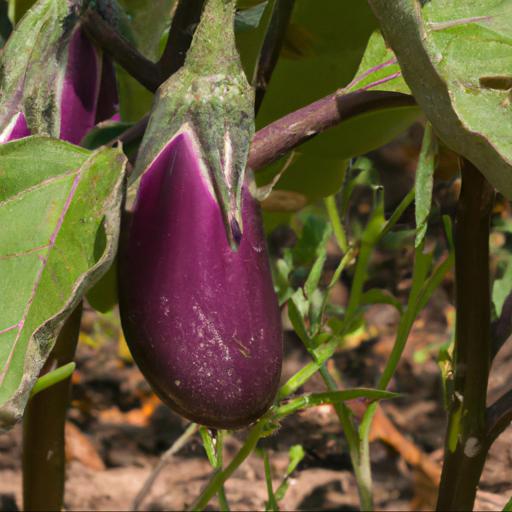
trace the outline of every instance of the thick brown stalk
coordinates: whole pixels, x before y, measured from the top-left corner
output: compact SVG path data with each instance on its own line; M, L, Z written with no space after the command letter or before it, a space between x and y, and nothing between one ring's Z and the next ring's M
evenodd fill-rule
M22 457L23 473L23 510L60 511L63 506L65 475L65 424L70 392L70 379L67 379L35 395L29 402L23 420L23 453ZM65 323L58 337L55 347L50 356L45 367L46 371L62 366L73 361L79 332L82 310L81 304L71 315Z
M458 205L455 240L456 250L456 304L457 308L456 335L454 354L454 381L445 450L445 457L437 505L437 510L472 510L477 488L490 444L487 434L486 415L486 395L491 356L491 309L489 259L490 216L495 192L480 171L465 159L462 171L462 187Z

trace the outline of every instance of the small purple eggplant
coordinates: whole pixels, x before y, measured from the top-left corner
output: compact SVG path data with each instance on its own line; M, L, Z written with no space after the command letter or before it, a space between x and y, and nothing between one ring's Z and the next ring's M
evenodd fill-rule
M243 182L249 146L254 130L253 95L241 68L235 46L233 28L234 0L208 0L184 67L159 89L149 125L135 168L135 176L141 176L139 190L119 259L119 300L123 329L134 359L159 396L177 412L194 421L214 428L237 428L250 424L263 414L272 403L279 383L282 360L282 335L278 303L274 292L258 206Z
M117 92L112 62L96 46L91 43L80 26L79 18L81 2L64 0L40 0L25 15L9 39L0 57L1 72L0 77L0 143L33 134L46 135L77 144L96 123L112 116L116 112Z

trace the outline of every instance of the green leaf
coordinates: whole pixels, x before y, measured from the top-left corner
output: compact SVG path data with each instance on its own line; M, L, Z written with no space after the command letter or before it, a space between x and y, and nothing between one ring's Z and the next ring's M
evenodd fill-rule
M106 144L120 135L129 128L133 126L133 123L119 122L106 121L97 125L85 136L80 145L88 149L96 149Z
M275 493L275 497L277 501L281 501L284 497L288 489L289 485L289 478L303 459L305 457L305 453L304 448L300 445L293 445L289 450L289 462L284 479L278 488Z
M302 265L312 263L322 251L331 230L329 225L324 218L319 216L310 214L306 216L300 237L292 250L293 260L296 265Z
M261 127L346 85L350 82L360 64L368 39L375 27L373 18L366 3L358 0L325 0L320 4L304 0L298 0L296 4L282 54L270 82L267 93L257 120L257 128ZM381 146L405 130L419 116L419 108L412 106L373 111L348 120L310 140L296 151L296 157L276 188L298 192L313 200L333 194L340 188L346 160L362 154ZM269 182L284 162L280 162L258 173L258 184L263 185Z
M361 300L361 305L380 304L386 304L391 305L397 309L399 313L402 313L403 308L401 302L388 291L379 289L371 289L363 293Z
M308 303L303 294L302 290L298 289L292 296L288 302L288 315L295 332L307 348L311 347L311 342L304 319L308 309Z
M324 0L320 3L309 0L296 0L295 6L282 53L275 69L257 121L258 127L263 126L338 89L350 81L357 69L369 37L375 27L375 21L367 4L359 0Z
M170 26L171 20L171 16L175 0L118 0L131 21L130 28L138 50L144 55L151 60L156 61L160 56L161 43L162 37Z
M426 114L440 138L453 150L472 161L493 185L508 198L512 198L512 147L509 127L512 120L509 91L512 86L512 26L510 22L512 4L511 0L475 0L464 2L453 0L430 0L421 11L419 1L399 0L391 3L386 0L369 0L379 20L385 37L397 56L404 76L418 103Z
M76 367L76 362L71 362L58 368L46 374L38 379L35 384L31 391L30 397L32 397L50 387L69 378L73 373Z
M508 512L512 511L512 497L506 504L503 509L503 512Z
M430 123L426 123L425 130L420 155L416 171L415 186L416 191L415 200L416 234L415 247L419 247L424 240L427 230L429 217L431 208L435 166L437 153L437 142Z
M510 262L507 267L505 272L501 278L495 280L493 285L492 292L492 300L495 310L496 316L499 318L501 314L504 303L508 295L512 289L512 265Z
M207 427L201 426L199 431L206 454L211 466L215 468L217 465L217 456L214 441Z
M0 146L0 222L3 227L0 233L0 280L2 287L0 298L0 430L9 428L21 417L31 390L47 357L53 346L60 327L82 298L87 289L99 279L111 264L117 247L121 206L124 189L125 158L120 150L103 149L93 153L61 141L39 137L30 137Z
M368 89L375 88L376 90L398 92L406 94L410 94L410 90L401 75L401 71L396 58L391 49L387 47L380 31L375 31L370 38L360 65L355 77L346 88L347 92L363 89Z
M131 20L130 28L136 46L141 53L151 60L155 61L159 58L166 39L166 31L170 27L172 10L175 0L119 0ZM121 116L124 122L136 122L150 110L153 102L153 94L146 89L120 67L116 65L116 72L118 83Z
M360 398L364 398L371 401L396 398L399 394L381 390L362 388L356 388L345 390L306 394L296 398L292 399L283 405L280 405L275 411L273 417L277 420L281 419L293 413L298 410L314 407L325 404L334 404L346 401Z
M117 259L115 259L109 269L97 283L91 288L87 294L87 301L95 310L102 313L106 313L112 310L118 302Z
M235 31L240 32L251 30L257 28L262 20L263 15L268 2L263 2L247 9L238 11L235 17Z
M25 13L35 2L35 0L9 0L9 13L11 19L16 25Z
M265 505L265 511L270 511L275 512L279 511L279 507L273 489L272 477L270 463L268 453L266 449L263 454L264 460L265 479L267 488L268 500Z

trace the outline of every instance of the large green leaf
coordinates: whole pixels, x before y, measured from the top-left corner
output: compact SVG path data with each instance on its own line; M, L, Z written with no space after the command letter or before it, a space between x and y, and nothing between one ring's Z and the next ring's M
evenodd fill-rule
M323 0L319 2L308 0L297 0L295 6L282 53L272 76L267 93L257 120L258 126L263 126L340 88L349 82L357 70L369 37L375 28L375 20L366 2L359 0Z
M512 198L512 139L510 135L512 116L509 94L512 87L512 0L430 0L421 11L419 1L413 0L369 0L379 19L385 36L398 58L404 76L415 97L443 141L452 149L472 161L495 187L508 197Z
M123 198L125 158L119 149L102 149L93 153L61 141L40 137L31 137L0 146L0 280L2 292L0 296L0 431L9 428L21 417L31 389L53 345L60 326L81 299L86 290L108 269L117 248L121 202Z
M367 4L358 0L326 0L319 2L299 0L296 5L282 54L274 73L257 122L259 127L347 85L347 92L359 88L357 80L352 80L356 72L363 74L371 67L381 63L380 58L390 59L382 50L375 35L368 41L376 25ZM345 160L363 154L388 142L407 128L419 116L419 108L412 106L404 106L367 112L344 122L307 142L295 152L295 158L276 188L300 192L312 200L336 193L342 183ZM258 185L267 184L283 165L280 161L257 175Z

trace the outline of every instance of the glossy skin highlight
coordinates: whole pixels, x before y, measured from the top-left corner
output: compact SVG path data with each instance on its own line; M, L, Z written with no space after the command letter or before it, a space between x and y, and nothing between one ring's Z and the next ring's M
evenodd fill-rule
M251 423L263 414L272 403L279 383L282 360L282 334L279 309L273 287L258 206L248 192L244 191L242 213L244 232L237 252L232 251L228 242L220 208L213 194L206 169L201 167L199 153L192 135L185 131L177 135L164 149L142 177L127 241L122 245L120 257L120 312L124 331L135 360L159 396L180 414L198 423L216 428L238 428Z

